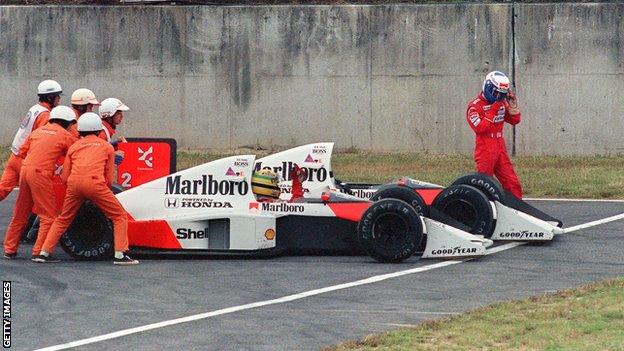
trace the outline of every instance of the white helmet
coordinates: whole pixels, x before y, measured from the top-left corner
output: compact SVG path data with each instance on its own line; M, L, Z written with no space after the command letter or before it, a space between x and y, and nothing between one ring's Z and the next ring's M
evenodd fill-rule
M482 90L484 96L489 103L494 103L495 101L499 101L503 100L507 97L509 90L510 85L510 81L508 77L503 73L499 71L493 71L488 73L484 81Z
M100 104L95 95L91 90L85 88L81 88L74 91L71 96L71 105L86 105L90 104L94 105L98 105Z
M129 107L122 103L119 99L113 98L107 98L100 103L99 110L99 114L102 119L106 118L111 117L118 111L128 111Z
M51 120L55 119L67 121L71 122L76 120L76 115L74 111L69 107L61 105L60 105L56 107L55 107L51 110L49 119Z
M38 86L38 95L53 94L61 94L62 90L61 85L57 82L53 80L43 80Z
M84 132L99 131L103 129L101 118L95 113L91 112L87 112L82 115L81 116L78 121L77 128L78 132Z

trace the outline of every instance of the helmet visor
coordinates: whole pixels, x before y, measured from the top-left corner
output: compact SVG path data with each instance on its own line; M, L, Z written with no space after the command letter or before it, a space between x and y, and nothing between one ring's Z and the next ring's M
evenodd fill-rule
M502 89L494 88L493 91L493 95L497 101L503 100L507 98L508 93L508 89Z

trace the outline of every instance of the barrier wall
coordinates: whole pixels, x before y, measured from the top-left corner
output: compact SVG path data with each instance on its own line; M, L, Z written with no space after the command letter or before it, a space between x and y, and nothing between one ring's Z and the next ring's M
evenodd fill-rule
M318 141L335 141L337 148L472 153L473 135L464 118L466 103L476 95L487 72L498 68L514 76L525 121L516 129L517 154L557 154L616 153L624 151L623 124L624 106L623 49L619 39L624 33L624 4L466 4L362 6L270 6L244 7L194 6L0 6L0 144L9 144L22 116L36 100L36 85L48 76L59 81L66 91L65 103L74 89L87 86L100 98L119 97L131 107L119 131L126 136L175 137L183 148L235 148L243 146L289 146ZM508 145L514 142L508 126Z

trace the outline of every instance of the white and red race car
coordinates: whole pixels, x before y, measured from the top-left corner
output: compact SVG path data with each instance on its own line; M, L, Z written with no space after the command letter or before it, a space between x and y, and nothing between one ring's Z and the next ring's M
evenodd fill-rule
M415 254L424 257L482 256L492 240L551 240L554 234L562 233L561 222L524 202L507 195L494 180L478 174L464 176L447 188L437 185L405 178L383 185L349 184L336 181L331 166L333 143L315 143L280 152L257 160L251 155L236 156L215 161L136 186L117 195L130 216L129 237L132 250L142 252L189 253L280 254L285 253L356 254L365 252L380 261L401 261ZM101 258L110 254L112 237L110 224L98 210L85 208L60 242L65 250L77 258ZM282 177L282 200L277 202L258 202L251 191L250 179L253 170L270 168ZM291 201L291 171L296 163L306 171L307 176L303 184L305 197ZM126 179L133 179L132 173L142 170L141 166L126 174Z
M330 160L333 143L320 143L288 150L256 161L254 155L234 156L217 160L165 176L131 188L116 195L128 213L129 219L128 235L131 251L143 253L248 254L276 255L281 254L367 254L381 262L399 262L417 254L422 257L441 258L484 255L491 241L418 214L410 204L396 199L384 199L375 202L340 192L324 183L332 178ZM96 208L85 206L61 240L61 246L74 257L85 259L107 258L112 252L112 232L110 223ZM252 191L250 180L255 169L271 167L287 179L295 162L307 171L307 177L303 182L306 191L303 197L292 199L288 193L290 182L284 181L284 199L272 202L259 202Z

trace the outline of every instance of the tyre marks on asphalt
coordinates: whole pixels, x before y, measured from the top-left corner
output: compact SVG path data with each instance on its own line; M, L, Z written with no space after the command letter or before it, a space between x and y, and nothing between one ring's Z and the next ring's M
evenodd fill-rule
M47 347L35 351L51 351L67 349L100 342L139 333L170 326L214 317L262 307L290 302L327 293L380 282L390 279L408 275L420 273L432 270L462 263L473 259L472 257L465 259L444 261L428 265L400 271L378 275L355 281L307 291L274 299L256 302L188 316L159 322L122 330L93 337ZM582 224L564 229L565 233L569 233L607 223L619 220L624 219L624 213L621 214ZM489 255L514 248L525 244L525 242L511 242L504 244L488 248L485 255Z

